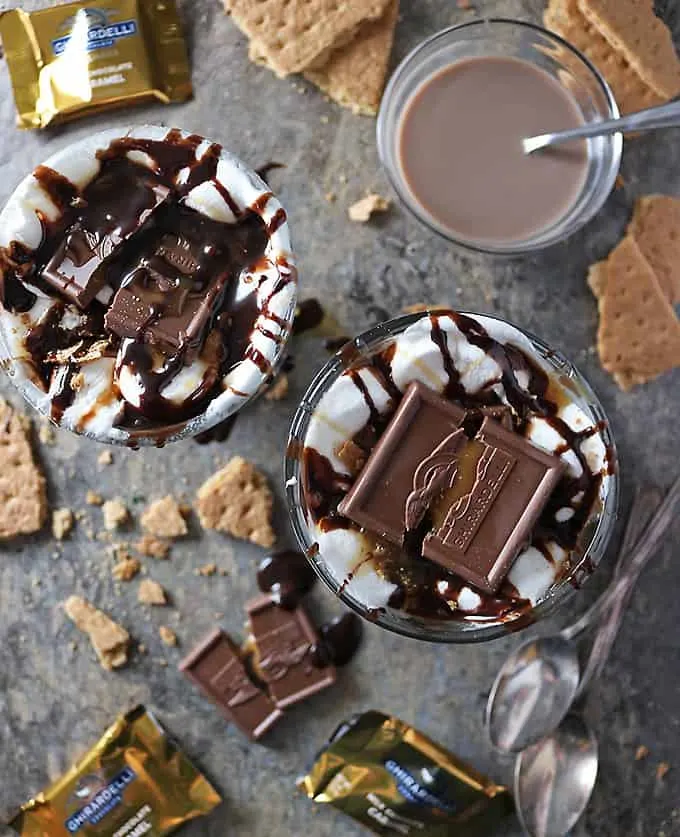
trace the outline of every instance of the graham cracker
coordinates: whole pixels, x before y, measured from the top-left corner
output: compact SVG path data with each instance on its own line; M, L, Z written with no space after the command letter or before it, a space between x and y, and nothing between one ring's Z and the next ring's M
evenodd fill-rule
M273 499L265 477L252 464L237 455L227 465L208 479L198 491L196 507L200 521L204 528L215 529L266 547L271 547L276 540L271 523Z
M336 102L358 114L377 116L386 80L399 10L399 0L390 0L387 10L379 20L364 23L350 43L332 52L326 65L317 69L306 70L305 76Z
M363 22L379 18L383 15L390 0L256 0L224 0L225 8L242 31L257 45L256 53L276 74L282 77L324 63L331 50L349 41Z
M140 520L142 528L148 533L159 538L172 539L182 537L188 533L187 524L175 499L171 495L167 496L152 503L142 515Z
M606 279L596 278L594 283L601 291L599 302L600 323L598 333L598 349L602 366L612 374L620 387L625 390L650 380L660 374L680 365L680 322L660 287L653 270L644 257L634 238L626 236L611 253L606 263Z
M579 9L583 15L601 34L615 50L622 54L644 83L665 100L672 98L680 93L680 62L675 51L670 31L663 21L654 14L653 0L578 0Z
M129 633L104 613L96 608L86 600L81 597L75 595L68 598L64 604L65 613L73 621L77 628L87 634L103 668L110 670L124 665L127 661L127 652L130 641Z
M577 0L550 0L544 15L544 22L546 27L556 32L574 45L590 59L605 77L611 88L621 112L628 113L663 103L664 99L643 81L624 56L612 48L608 41L586 19L579 9Z
M663 291L671 305L680 303L680 199L662 195L653 195L640 198L636 202L633 217L627 232L634 236L640 249L652 268Z
M138 590L138 602L154 606L163 606L167 605L167 596L162 586L157 582L151 579L146 578L141 581Z
M0 540L38 532L43 527L47 513L46 482L34 459L29 438L30 423L22 414L13 410L8 403L0 398L0 461L2 465L0 472Z

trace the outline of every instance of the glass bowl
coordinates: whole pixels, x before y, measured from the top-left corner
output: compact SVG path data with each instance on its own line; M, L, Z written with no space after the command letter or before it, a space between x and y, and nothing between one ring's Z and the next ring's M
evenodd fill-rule
M500 255L517 255L550 246L568 237L585 224L598 212L611 192L619 169L622 151L622 135L616 134L587 140L588 156L587 173L579 195L562 217L524 240L497 243L458 238L427 211L415 197L410 189L399 160L399 131L401 118L412 98L427 80L444 68L464 59L475 57L512 57L522 59L545 71L569 91L579 108L586 123L617 118L619 111L612 92L604 78L589 60L574 47L557 35L533 24L511 19L491 18L473 21L445 29L422 42L402 61L392 76L384 94L377 123L377 142L380 158L391 184L402 202L425 226L452 242L476 251Z
M133 428L117 426L115 418L125 406L114 373L114 358L100 357L95 363L105 365L84 382L68 409L54 412L54 399L24 348L28 334L62 304L66 314L77 320L81 313L56 292L30 286L35 300L28 310L13 311L0 305L0 363L27 402L57 425L100 442L136 447L146 445L161 445L201 434L232 416L262 392L285 358L287 341L291 333L297 299L297 275L286 214L263 180L239 159L216 144L188 132L154 125L143 125L105 130L82 138L52 155L43 165L63 174L80 189L84 189L98 173L97 154L119 138L141 143L166 141L171 134L195 148L196 159L217 149L216 183L206 180L197 184L183 200L202 213L225 222L223 205L228 201L231 214L255 209L267 227L268 241L263 260L243 271L234 283L234 308L251 299L255 300L254 326L245 337L243 356L227 368L198 414L188 418L173 416L169 410L166 420L152 421ZM10 197L0 215L0 247L11 251L15 242L32 254L41 245L43 216L53 221L60 213L33 172L24 178ZM127 153L139 155L134 161L149 166L154 162L139 150ZM179 184L185 169L174 176ZM52 388L55 372L48 383Z
M295 414L289 436L284 465L286 498L293 529L301 548L325 585L347 605L360 615L388 630L420 640L444 643L468 643L485 641L501 637L544 619L569 602L603 558L615 527L619 498L619 478L617 469L606 478L603 500L591 515L583 529L576 549L571 555L569 574L554 584L529 612L508 620L487 618L434 619L417 616L389 607L369 608L348 592L346 580L339 580L327 566L320 552L304 493L302 453L305 447L311 419L322 398L342 373L367 357L383 351L405 330L433 312L424 312L399 317L376 326L347 344L322 369L311 384ZM538 338L501 318L471 313L467 315L485 321L509 325L522 335L535 353L535 359L553 377L593 424L597 424L611 462L616 462L615 444L602 406L587 382L568 360Z

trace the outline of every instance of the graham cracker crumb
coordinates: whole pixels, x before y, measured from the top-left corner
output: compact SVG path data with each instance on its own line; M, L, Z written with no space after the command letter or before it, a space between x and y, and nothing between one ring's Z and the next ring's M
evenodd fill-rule
M20 413L12 409L8 403L0 398L0 461L2 465L0 472L0 540L37 532L43 527L47 513L47 501L45 480L34 459L29 439L30 424L27 418Z
M104 450L99 456L97 461L99 465L104 466L110 466L113 462L113 454L108 450Z
M54 445L56 441L56 435L53 427L50 422L45 420L41 422L38 432L38 436L41 443L48 446Z
M196 501L196 509L203 528L218 530L267 548L273 546L276 539L271 523L273 499L265 477L250 463L240 457L234 457L227 465L207 480L199 490Z
M178 644L178 639L176 634L170 627L166 626L160 626L159 630L159 634L162 641L165 645L172 647L176 647Z
M74 623L78 629L87 634L103 668L110 670L123 666L127 661L127 653L130 641L130 636L126 630L82 597L74 595L68 598L64 604L64 608L67 615Z
M217 567L215 563L209 563L197 569L195 574L206 577L214 576L217 572Z
M96 492L92 490L88 489L85 500L88 505L97 506L102 506L104 503L104 499L101 495Z
M170 544L151 535L145 534L135 545L136 550L146 556L161 560L167 559L170 551Z
M104 519L104 525L107 530L112 531L118 528L126 522L129 518L129 512L121 498L115 498L105 502L102 507Z
M644 745L639 745L636 750L635 755L635 761L639 761L645 759L649 754L649 749Z
M138 590L138 602L154 606L163 606L167 605L167 596L162 586L157 582L147 578L141 581Z
M141 562L136 558L127 556L121 559L112 567L112 574L115 580L122 582L129 582L141 571Z
M139 643L137 647L139 653L143 655L147 654L147 649L145 645L143 643Z
M281 373L273 382L266 391L264 396L266 400L273 401L279 401L285 399L289 391L289 381L288 377L285 373Z
M671 769L671 764L665 761L661 761L658 765L656 769L656 776L657 780L663 780L667 774Z
M375 193L369 193L363 198L351 206L348 210L348 215L351 221L361 223L365 223L369 221L374 213L382 213L388 210L391 202Z
M188 528L177 502L170 494L163 498L152 503L141 516L141 526L147 533L153 536L170 539L182 537L188 533Z
M341 462L347 467L352 476L358 475L366 463L366 453L357 445L351 440L346 440L336 449L336 455Z
M77 374L72 377L70 381L70 385L71 389L75 392L79 392L85 386L86 382L85 376L82 372L78 372Z
M335 202L337 198L336 194L332 191L329 191L325 193L324 197L326 201L330 203L334 203Z
M71 532L74 524L74 517L70 508L61 508L53 511L52 516L52 532L55 539L62 540Z

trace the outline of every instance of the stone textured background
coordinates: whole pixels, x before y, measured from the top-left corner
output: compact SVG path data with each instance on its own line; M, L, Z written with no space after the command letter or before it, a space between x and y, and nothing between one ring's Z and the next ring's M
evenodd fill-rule
M223 793L226 802L213 816L187 827L186 836L360 835L359 827L329 810L318 810L294 791L294 781L339 721L357 711L375 707L402 716L500 780L509 779L511 763L494 757L482 736L481 715L488 689L501 660L522 638L515 636L485 646L440 647L417 644L367 625L361 654L340 676L337 688L293 709L262 746L250 745L175 670L180 656L217 622L238 635L242 629L243 603L255 590L254 567L262 551L215 534L192 533L167 562L145 561L150 575L171 591L172 607L147 613L136 602L136 582L115 589L103 543L87 539L84 520L59 552L48 535L0 547L0 813L9 812L59 774L86 747L93 743L119 712L141 701L152 707ZM274 159L287 165L271 177L287 208L300 263L301 297L319 296L351 334L420 301L503 315L561 348L586 374L603 400L618 439L625 493L640 479L666 487L677 473L678 372L628 394L621 393L599 366L594 350L597 309L584 281L587 266L607 253L623 231L636 195L654 190L680 194L680 141L676 130L627 143L623 166L624 188L616 190L597 219L568 242L523 260L496 260L459 250L430 235L397 206L388 215L365 227L349 223L345 210L369 188L388 193L375 150L374 121L340 110L299 79L281 80L248 62L246 42L215 0L183 0L182 5L191 52L196 99L181 107L150 107L88 119L38 134L16 131L6 64L0 60L0 201L28 171L53 151L99 128L145 121L175 125L213 137L255 167ZM601 776L586 823L592 837L669 837L680 834L680 656L677 561L672 539L643 577L608 668L592 699L591 711L601 740ZM83 509L86 489L124 498L138 515L145 502L170 490L190 500L204 479L236 452L262 466L278 493L277 521L282 543L290 542L282 500L280 462L292 410L324 357L318 341L302 337L291 346L296 362L289 399L277 404L261 401L237 422L229 442L201 447L190 441L165 450L114 451L115 465L101 470L95 464L101 448L61 432L55 447L40 447L53 505ZM150 651L116 674L101 671L88 645L65 618L58 603L77 591L119 619ZM451 0L403 0L394 62L426 35L474 16ZM477 12L540 20L541 0L476 0ZM313 608L326 614L341 609L331 595L318 587L313 596ZM177 650L164 647L157 636L160 624L174 626L183 644ZM229 575L199 579L193 569L213 560ZM655 767L662 759L677 765L662 782L655 779ZM91 528L101 531L100 510L86 507ZM649 759L635 763L634 752L640 742L650 747ZM19 402L5 378L0 392ZM520 829L510 821L502 834L517 835ZM27 1L19 5L30 10L47 4ZM330 190L338 196L333 205L323 198ZM597 581L580 598L592 597Z

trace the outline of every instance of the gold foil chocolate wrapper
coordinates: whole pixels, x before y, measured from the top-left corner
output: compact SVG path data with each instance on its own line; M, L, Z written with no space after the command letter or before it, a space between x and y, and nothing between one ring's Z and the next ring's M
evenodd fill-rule
M66 837L77 834L82 837L162 837L186 822L209 812L221 802L220 796L171 740L150 712L143 707L138 707L114 723L95 746L75 765L53 784L25 805L9 824L23 837Z
M175 0L106 0L94 6L79 2L56 6L30 13L17 9L0 13L0 29L18 113L18 125L22 128L40 128L81 115L118 106L155 99L167 103L187 100L192 93L188 59Z
M428 837L489 837L504 817L513 810L511 798L507 790L486 778L413 728L397 719L372 710L339 727L326 748L319 755L309 774L298 781L298 786L315 802L331 804L380 835L418 835Z

